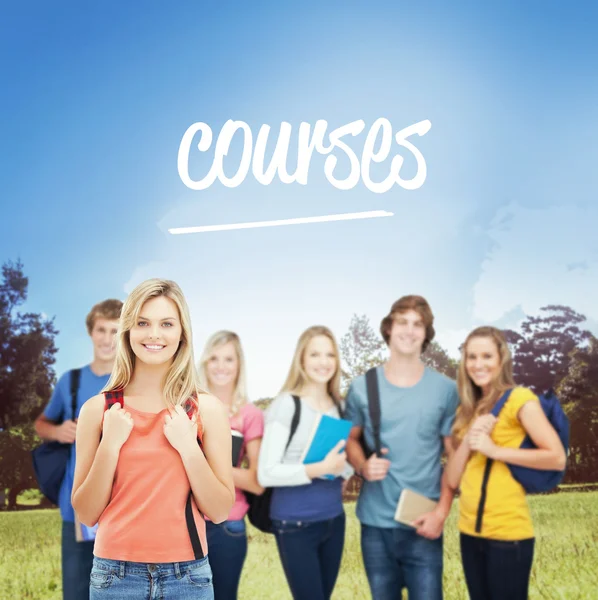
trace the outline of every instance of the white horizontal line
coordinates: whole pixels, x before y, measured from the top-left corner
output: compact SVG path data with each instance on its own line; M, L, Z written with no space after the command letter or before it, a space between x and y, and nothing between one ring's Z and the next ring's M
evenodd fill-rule
M314 223L349 220L388 217L393 216L394 213L381 210L371 211L353 213L349 213L300 218L231 224L190 227L171 228L167 231L173 235L219 231L268 227Z

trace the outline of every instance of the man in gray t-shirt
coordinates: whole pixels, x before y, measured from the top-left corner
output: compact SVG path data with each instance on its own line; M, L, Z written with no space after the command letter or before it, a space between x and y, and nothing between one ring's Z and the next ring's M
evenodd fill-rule
M423 365L421 354L434 337L433 316L427 301L419 296L406 296L394 303L381 325L381 332L390 350L390 359L377 370L381 416L380 436L383 455L366 457L359 441L362 432L368 448L375 448L364 375L352 381L347 397L347 418L353 421L351 436L347 444L347 458L364 480L357 507L357 515L362 527L361 545L364 562L373 600L383 600L400 597L400 589L407 587L410 600L440 600L442 596L442 531L454 495L443 478L440 460L443 451L451 452L450 435L458 400L455 381ZM402 489L409 489L438 501L437 509L424 515L411 528L393 520Z

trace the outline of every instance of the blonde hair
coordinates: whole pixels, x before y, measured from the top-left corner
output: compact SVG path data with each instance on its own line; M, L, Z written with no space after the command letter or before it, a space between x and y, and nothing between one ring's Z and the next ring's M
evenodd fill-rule
M298 394L309 379L304 369L303 364L304 355L308 344L314 337L321 336L325 336L331 341L336 357L337 364L335 373L329 381L327 385L327 390L336 405L340 405L341 396L340 391L340 382L341 374L339 349L335 338L332 332L326 326L312 326L303 332L299 338L287 378L281 389L281 393L285 392L293 394Z
M221 330L216 332L207 340L198 364L198 368L199 382L202 387L212 393L215 393L210 389L206 366L212 356L215 349L228 343L232 343L236 353L238 362L238 370L233 393L233 401L231 407L231 411L232 415L236 414L241 407L247 402L246 371L246 365L244 355L239 337L236 333L225 330Z
M117 335L115 364L110 378L102 392L123 389L130 383L135 366L136 358L130 344L130 330L135 326L143 306L148 300L163 296L173 301L177 307L182 328L181 340L165 379L163 392L166 403L172 407L183 404L190 399L195 399L198 394L203 393L199 384L193 358L191 321L187 304L180 288L174 281L158 279L149 279L138 285L127 298L123 306Z
M468 335L462 347L462 354L457 376L457 384L460 400L453 429L453 435L458 439L462 438L473 419L478 416L489 413L496 402L505 391L514 387L513 371L511 354L506 339L501 331L493 327L483 326L475 329ZM500 369L498 375L492 383L492 392L484 398L481 388L474 383L466 371L467 348L470 341L475 338L488 338L494 342L498 351L500 362Z

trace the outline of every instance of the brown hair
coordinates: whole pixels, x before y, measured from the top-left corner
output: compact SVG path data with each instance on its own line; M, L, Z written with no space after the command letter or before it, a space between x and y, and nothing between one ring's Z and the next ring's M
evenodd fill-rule
M515 387L513 376L512 359L508 344L504 335L500 330L489 326L483 326L475 329L468 335L462 347L462 354L457 376L457 384L460 400L453 429L453 435L458 438L462 438L473 419L481 415L489 413L496 402L506 390ZM500 370L498 375L492 383L492 392L484 398L481 388L474 383L468 374L466 368L467 349L470 341L475 338L489 338L495 343L500 359Z
M425 338L422 347L422 352L424 352L435 336L435 330L433 326L434 316L428 303L422 296L414 295L407 295L394 302L390 309L389 314L382 319L380 327L381 334L386 344L389 344L390 335L395 315L406 312L410 310L417 312L422 319L425 327Z
M86 324L88 332L91 335L97 319L117 320L120 318L123 302L116 299L107 299L93 306L86 318Z

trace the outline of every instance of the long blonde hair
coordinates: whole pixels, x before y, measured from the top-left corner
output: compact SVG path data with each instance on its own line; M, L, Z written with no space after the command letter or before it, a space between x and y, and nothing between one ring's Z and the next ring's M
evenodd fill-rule
M281 393L285 392L293 394L298 394L309 379L303 367L303 361L306 348L309 343L314 337L321 336L325 336L331 341L336 357L337 364L335 373L329 381L327 385L327 391L332 398L335 404L339 407L341 401L340 386L341 371L340 368L340 356L338 346L335 338L331 330L324 326L311 326L302 333L298 340L289 373L286 380L281 389Z
M468 335L462 347L462 354L457 376L457 384L460 400L453 429L453 434L458 439L462 438L473 419L480 415L489 413L496 402L505 391L514 387L513 371L511 354L504 334L498 329L488 326L483 326L475 329ZM492 383L492 392L484 398L481 388L474 383L468 374L466 368L467 351L469 342L475 338L489 338L494 342L497 348L500 360L500 369L498 375Z
M148 300L163 296L173 301L178 308L182 329L181 340L165 379L163 393L166 403L170 406L182 405L190 399L194 399L199 393L204 393L200 387L193 357L191 321L187 304L180 287L172 280L150 279L141 283L130 293L123 306L120 318L116 344L116 358L110 379L102 391L110 391L125 388L130 383L135 366L136 358L130 343L130 331L136 324L143 306Z
M212 356L215 349L228 343L232 343L236 353L238 362L238 372L233 393L233 399L231 407L231 415L236 414L241 407L247 402L246 371L246 365L244 355L239 337L236 333L225 330L221 330L216 332L207 340L198 364L199 384L205 389L210 391L213 395L214 391L210 389L206 366Z

